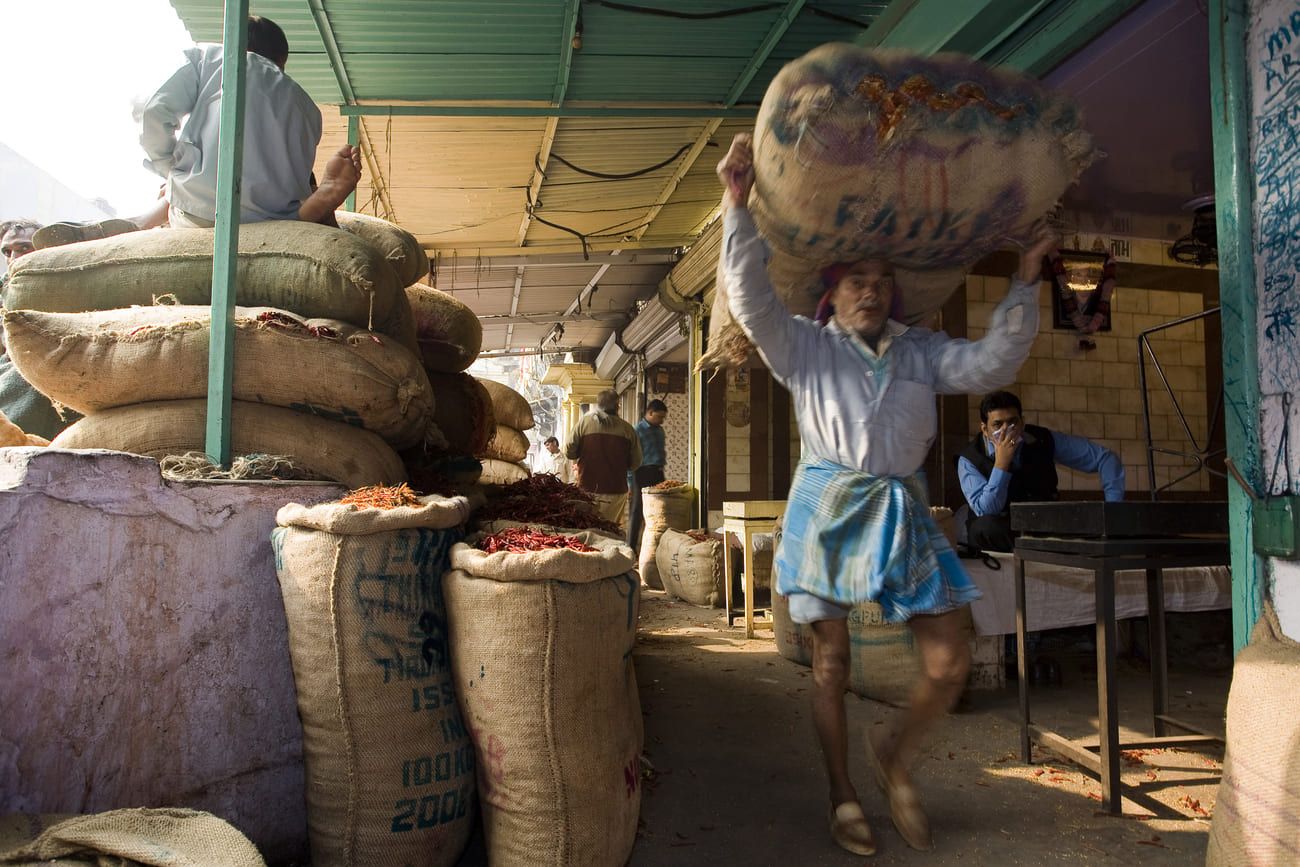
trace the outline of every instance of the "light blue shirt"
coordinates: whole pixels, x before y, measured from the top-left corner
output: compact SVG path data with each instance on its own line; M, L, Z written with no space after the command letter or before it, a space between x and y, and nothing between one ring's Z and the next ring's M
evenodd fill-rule
M1120 459L1111 451L1084 438L1052 431L1055 459L1056 463L1076 471L1099 474L1105 501L1122 501L1124 497L1126 474ZM1006 506L1012 474L995 467L988 478L984 477L969 459L960 456L958 463L960 485L973 513L977 516L1000 514ZM994 445L985 437L983 441L988 455L994 455ZM1019 466L1020 456L1018 447L1012 462L1013 473Z
M823 327L804 317L791 316L775 292L766 272L767 251L747 209L733 208L725 214L723 264L726 293L732 314L756 347L774 377L792 393L805 461L822 459L875 476L908 476L920 470L937 432L936 394L982 393L1009 384L1028 355L1038 328L1037 284L1013 283L1007 297L993 310L985 338L974 342L890 321L875 353L856 333L848 333L833 322Z
M310 178L322 129L321 112L304 90L267 58L248 52L247 67L241 222L296 219L301 202L311 194ZM222 45L204 44L185 50L187 63L170 77L148 101L143 111L141 143L147 156L145 167L168 179L168 201L184 213L214 222L221 84Z
M635 426L642 449L642 466L651 465L664 466L666 462L666 434L662 426L653 425L643 417Z

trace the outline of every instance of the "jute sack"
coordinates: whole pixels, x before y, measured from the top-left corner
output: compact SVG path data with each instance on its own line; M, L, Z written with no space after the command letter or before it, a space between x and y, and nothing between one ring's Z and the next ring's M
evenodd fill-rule
M495 432L496 421L490 397L482 384L471 375L463 373L438 373L426 368L433 389L435 403L434 422L446 439L448 452L465 455L480 455Z
M463 498L425 497L422 506L386 510L331 504L308 508L293 503L280 511L272 537L288 626L290 651L303 726L309 835L313 867L369 867L373 865L451 865L457 862L471 834L474 816L475 758L452 684L442 578L469 505Z
M1098 155L1074 105L1024 74L950 53L931 56L839 43L824 45L787 64L768 86L755 127L755 187L749 206L760 232L773 247L775 265L778 251L812 266L801 281L772 280L783 298L821 294L815 272L830 264L881 256L897 268L894 318L913 324L943 304L970 265L1011 239L1022 240ZM715 303L707 365L733 364L744 356L740 337L725 305L725 281L719 280L720 305Z
M524 460L528 451L528 441L526 436L518 430L505 424L497 423L492 437L479 455L479 457L517 463Z
M530 430L535 424L531 407L527 399L521 394L508 386L489 379L480 378L479 381L487 391L492 402L494 414L498 424L505 425L518 431Z
M721 540L711 538L705 541L698 541L685 533L668 528L660 538L655 556L658 574L665 590L674 596L692 604L708 607L720 607L724 601L723 574L723 553Z
M482 463L483 469L478 481L482 484L504 486L528 478L531 474L528 469L517 463L491 458L483 458Z
M884 621L882 608L876 603L866 602L853 607L848 616L850 647L850 690L861 696L896 705L905 705L920 670L919 658L914 645L911 632L905 624L892 624ZM790 618L788 597L773 592L773 625L780 656L806 666L812 665L813 635L811 625L794 623Z
M394 485L406 480L404 468L396 453L377 435L350 425L333 422L283 408L234 400L231 421L232 455L267 454L288 456L294 464L318 478L337 481L354 488L377 484ZM51 447L73 449L108 449L159 458L205 450L206 399L150 402L115 408L90 415L68 428L51 443Z
M1267 604L1248 645L1236 658L1227 708L1225 761L1209 838L1206 863L1212 867L1234 865L1272 865L1295 864L1300 853L1300 644L1283 634L1273 605Z
M379 336L339 320L303 319L282 310L237 307L235 311L233 395L235 399L291 408L323 418L365 427L400 449L421 443L433 416L432 388L417 357L390 337ZM210 335L210 308L195 306L159 306L79 313L52 313L25 310L9 311L4 314L7 349L24 378L52 400L83 413L156 400L177 400L206 397Z
M645 526L641 536L638 568L642 579L650 588L661 590L665 589L656 561L656 550L660 538L666 530L671 529L682 531L690 528L692 521L692 509L696 489L690 486L684 485L662 491L643 489L641 493Z
M291 310L302 317L336 319L396 337L409 348L415 349L414 325L408 303L394 272L378 250L357 236L331 227L297 221L267 221L240 226L236 304ZM6 308L67 312L113 309L152 304L157 296L173 295L179 304L210 304L214 234L212 229L165 229L129 233L98 240L36 251L15 264L5 300Z
M407 286L406 294L413 312L416 337L424 364L431 371L454 373L467 369L478 356L482 342L482 329L480 321L471 309L448 293L420 284Z
M335 211L335 217L339 228L363 239L376 248L393 268L401 286L408 286L421 280L429 274L430 268L428 257L418 240L408 231L393 223L377 217L349 211Z
M638 595L631 550L598 534L576 534L597 553L556 550L519 554L489 554L462 544L452 549L452 571L444 578L455 680L478 755L479 785L489 862L497 867L584 865L607 867L626 863L635 840L641 795L639 758L643 740L643 728L631 654L635 641Z
M265 867L265 862L253 844L233 826L211 813L179 808L137 808L115 810L96 814L68 816L11 816L0 819L0 865L93 865L97 867L194 867Z

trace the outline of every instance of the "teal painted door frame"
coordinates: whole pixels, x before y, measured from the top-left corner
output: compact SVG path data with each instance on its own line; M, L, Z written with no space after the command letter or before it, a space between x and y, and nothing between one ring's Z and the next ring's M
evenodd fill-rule
M1209 34L1212 128L1214 151L1216 209L1222 328L1222 350L1227 454L1254 491L1263 491L1259 442L1260 406L1260 375L1258 349L1256 273L1254 253L1252 205L1256 186L1249 145L1251 103L1246 52L1249 21L1245 0L1209 0ZM1237 483L1228 483L1232 563L1234 651L1241 651L1262 611L1264 566L1254 551L1253 524L1254 500Z
M233 364L233 323L236 292L241 195L246 69L247 24L249 0L225 0L223 44L222 85L220 103L215 233L211 295L211 316L205 450L210 460L224 467L230 465Z

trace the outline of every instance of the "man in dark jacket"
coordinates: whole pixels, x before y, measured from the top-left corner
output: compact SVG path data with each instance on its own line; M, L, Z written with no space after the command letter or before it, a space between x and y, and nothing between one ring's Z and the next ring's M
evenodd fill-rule
M1124 498L1125 470L1115 453L1086 439L1024 423L1021 404L1017 396L1004 390L988 394L980 403L981 432L960 452L957 463L960 482L970 510L965 529L968 545L982 550L1011 551L1015 542L1010 523L1010 504L1014 502L1053 501L1059 498L1056 464L1081 472L1099 474L1106 501L1118 501Z

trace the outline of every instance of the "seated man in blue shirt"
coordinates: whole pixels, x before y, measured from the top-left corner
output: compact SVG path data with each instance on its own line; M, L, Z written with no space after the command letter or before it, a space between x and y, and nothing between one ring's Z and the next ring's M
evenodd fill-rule
M1014 539L1010 524L1010 504L1014 502L1051 501L1059 499L1056 463L1080 472L1098 473L1106 501L1118 501L1124 499L1125 471L1120 459L1111 451L1084 438L1024 424L1019 397L1005 390L988 394L980 404L981 432L960 452L957 462L960 483L970 509L965 528L968 545L986 551L1012 551Z
M662 426L667 415L667 406L661 399L652 399L647 404L643 417L635 426L642 450L642 465L629 474L629 486L631 493L631 509L628 527L628 543L634 552L639 552L640 539L644 523L644 515L641 498L641 490L665 481L664 468L666 461L666 435Z

